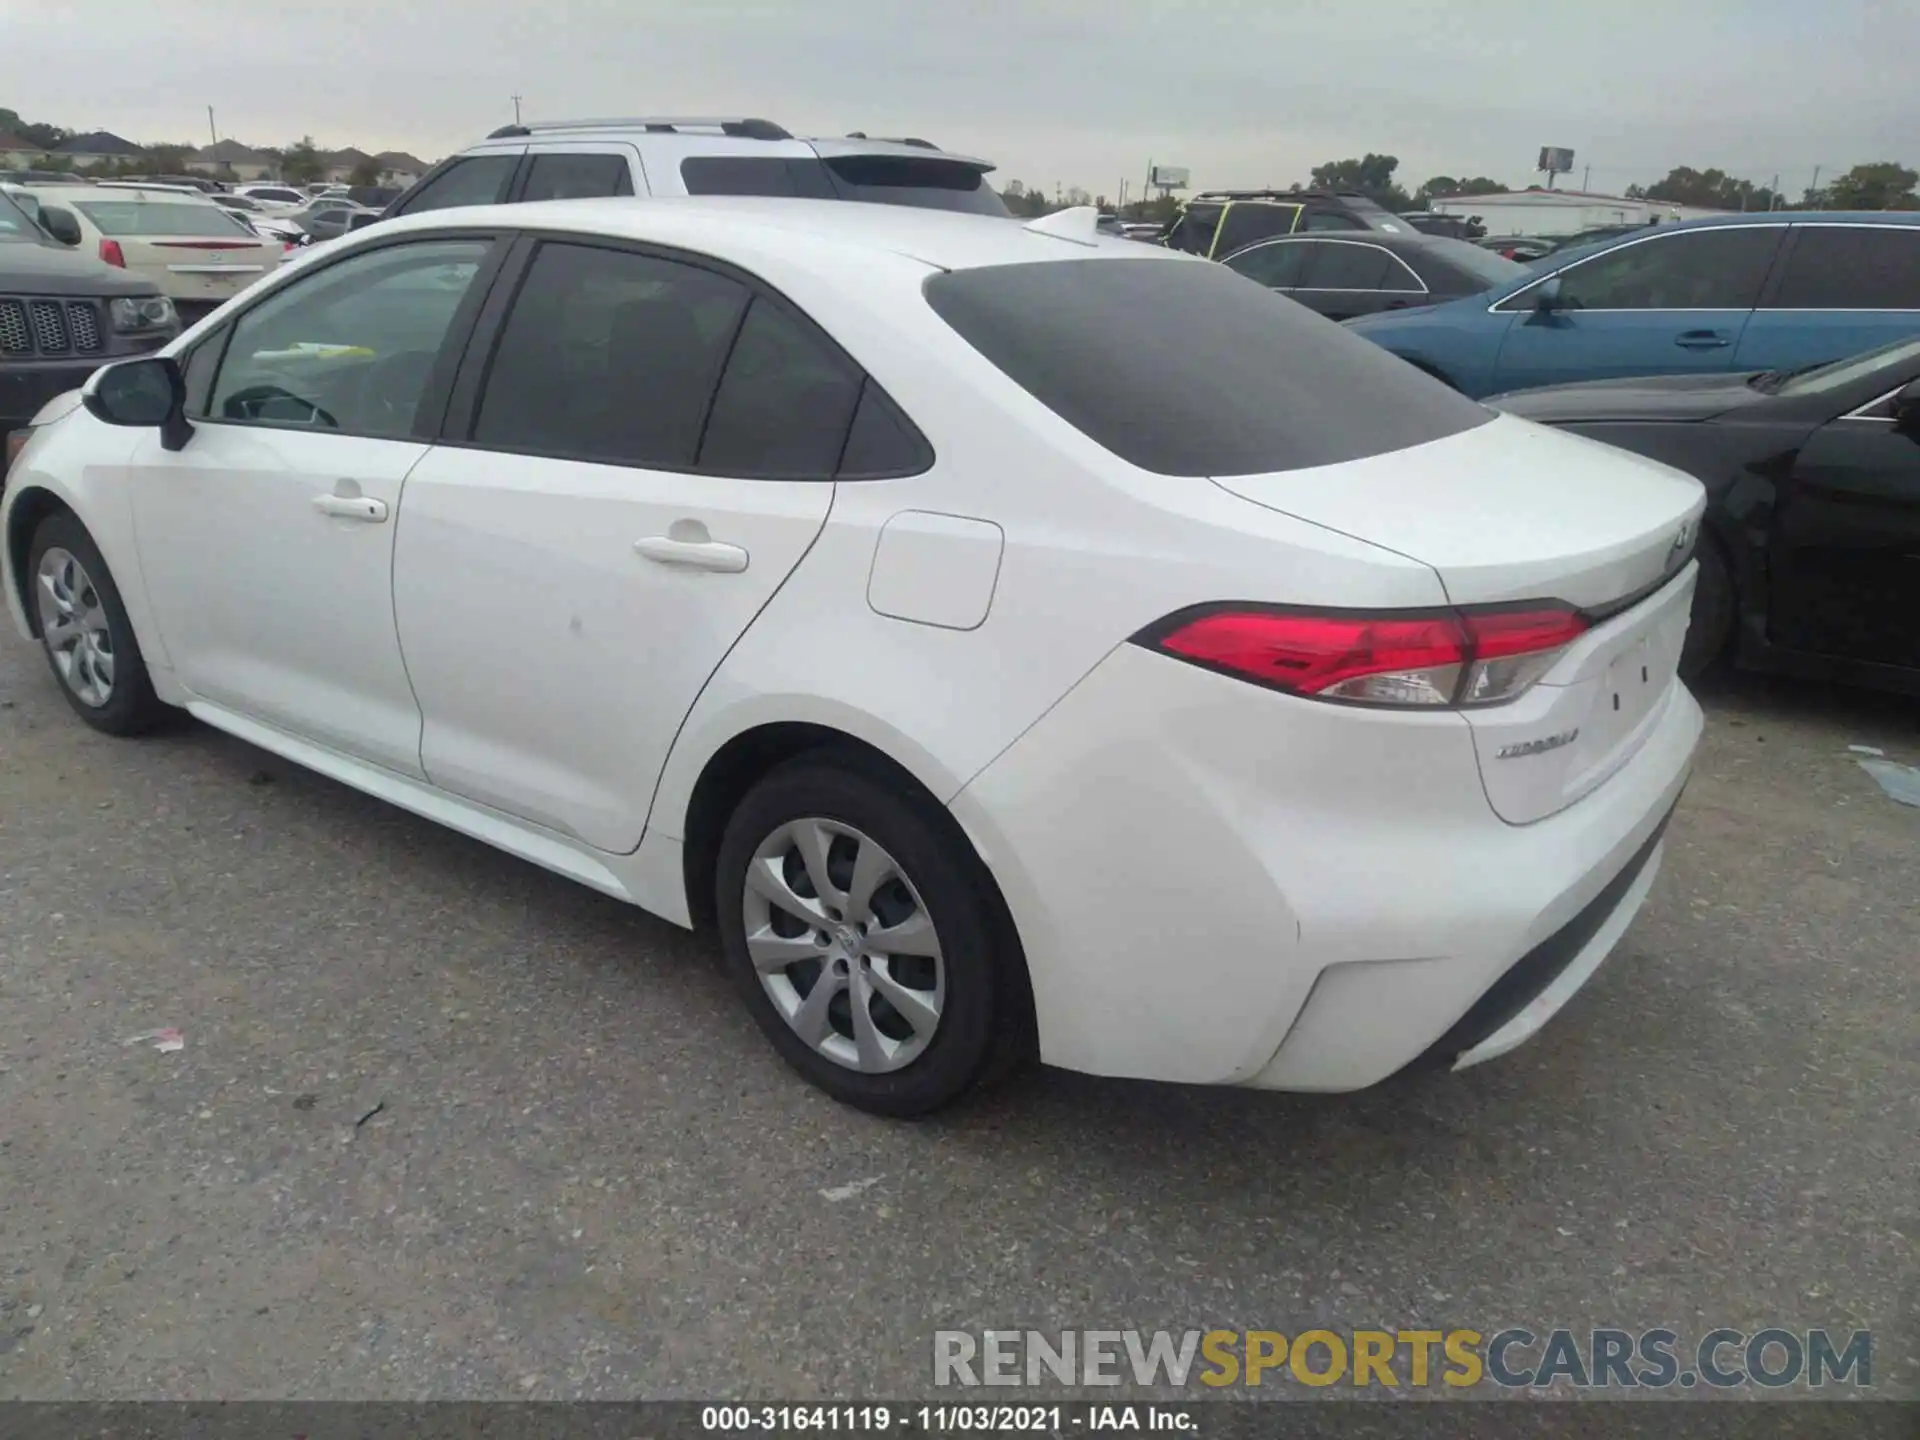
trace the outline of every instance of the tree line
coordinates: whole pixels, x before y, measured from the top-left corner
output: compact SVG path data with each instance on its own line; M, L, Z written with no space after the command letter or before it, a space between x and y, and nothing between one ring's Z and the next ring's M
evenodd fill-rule
M1665 177L1650 184L1626 186L1624 197L1730 211L1782 209L1854 210L1920 210L1920 171L1887 160L1857 165L1818 188L1806 188L1798 199L1715 168L1674 167ZM1312 168L1307 185L1292 188L1357 191L1395 213L1426 208L1435 200L1505 191L1508 187L1491 177L1435 175L1410 192L1396 181L1399 158L1370 152L1358 158L1332 160ZM1092 203L1109 210L1106 197L1092 197L1083 188L1059 189L1052 195L1014 179L1001 194L1015 215L1040 215L1065 206ZM1122 218L1160 221L1171 217L1180 202L1169 197L1156 197L1129 203Z
M202 147L190 142L162 142L141 146L141 155L130 160L56 153L56 147L80 133L57 125L24 121L15 111L0 106L0 133L15 135L49 152L37 158L33 168L103 178L117 178L129 175L184 174L190 157ZM282 180L296 185L322 180L327 170L326 154L309 135L283 146L248 146L273 161ZM348 183L373 187L381 183L380 166L370 157L356 164Z

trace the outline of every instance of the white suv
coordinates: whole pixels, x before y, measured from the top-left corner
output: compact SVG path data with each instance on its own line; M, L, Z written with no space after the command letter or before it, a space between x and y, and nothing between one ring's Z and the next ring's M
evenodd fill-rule
M1009 213L985 177L995 168L989 162L946 152L922 139L873 139L859 133L833 138L797 138L772 121L752 118L643 118L561 121L502 126L483 141L437 165L386 210L385 218L449 207L555 199L624 196L741 195L869 201L995 215Z

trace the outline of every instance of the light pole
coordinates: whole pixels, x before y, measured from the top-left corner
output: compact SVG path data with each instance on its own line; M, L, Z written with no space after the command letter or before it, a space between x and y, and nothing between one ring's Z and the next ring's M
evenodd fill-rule
M514 108L515 125L521 124L521 106L522 96L516 94L511 97Z
M210 144L218 143L218 138L215 123L214 108L209 104L207 111L209 130Z

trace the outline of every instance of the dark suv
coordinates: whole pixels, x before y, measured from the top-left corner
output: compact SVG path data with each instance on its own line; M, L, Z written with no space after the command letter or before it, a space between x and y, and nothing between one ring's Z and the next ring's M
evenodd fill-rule
M16 196L0 188L0 437L26 424L48 399L80 385L104 362L155 350L180 332L174 307L151 281L69 250L51 239Z
M1219 190L1199 192L1189 199L1163 233L1161 243L1170 248L1218 260L1259 241L1293 233L1328 231L1371 231L1403 235L1414 234L1412 226L1359 192L1329 191Z

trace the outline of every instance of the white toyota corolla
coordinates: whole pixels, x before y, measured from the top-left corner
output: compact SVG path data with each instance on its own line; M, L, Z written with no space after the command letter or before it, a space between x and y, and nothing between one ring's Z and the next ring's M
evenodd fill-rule
M850 203L741 200L571 202L433 212L368 229L254 287L155 356L111 366L37 417L0 505L7 605L85 722L114 735L146 730L171 708L684 925L715 924L751 1011L789 1063L837 1098L888 1114L926 1112L1021 1055L1100 1074L1300 1090L1352 1090L1416 1063L1472 1064L1526 1040L1591 976L1645 899L1702 724L1677 674L1704 492L1677 471L1490 411L1223 266L1095 235L1090 211L1029 223Z

